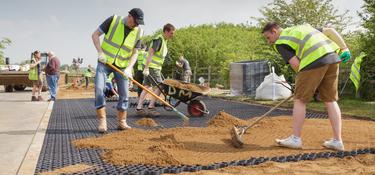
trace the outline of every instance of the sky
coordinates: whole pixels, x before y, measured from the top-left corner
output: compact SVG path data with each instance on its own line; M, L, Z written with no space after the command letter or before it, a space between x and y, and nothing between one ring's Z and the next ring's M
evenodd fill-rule
M11 63L18 63L25 60L30 59L30 55L34 50L49 51L54 51L63 64L71 64L73 58L79 57L83 58L83 66L85 67L89 64L96 66L97 57L97 53L92 42L91 35L106 18L114 14L122 16L126 16L129 10L135 7L141 8L144 12L145 25L143 27L146 35L151 34L157 30L162 28L164 24L170 23L179 28L191 25L208 24L223 22L238 24L243 23L257 23L250 18L253 17L261 17L260 8L265 6L273 0L171 0L59 0L0 0L0 39L6 37L12 39L12 44L4 50L5 56L10 58ZM349 9L349 16L352 16L354 24L350 25L350 30L356 30L360 25L360 20L357 14L363 4L363 0L333 0L336 9L338 9L340 14Z

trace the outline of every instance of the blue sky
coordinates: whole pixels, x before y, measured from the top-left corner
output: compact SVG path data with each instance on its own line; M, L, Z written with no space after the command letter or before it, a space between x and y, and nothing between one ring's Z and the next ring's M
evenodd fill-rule
M174 24L177 28L191 25L209 23L225 22L236 23L242 23L253 22L249 17L260 17L259 8L266 5L272 0L189 0L132 0L58 0L0 0L1 4L0 9L0 38L7 37L11 39L13 43L5 51L5 56L10 58L12 63L19 62L23 60L29 59L31 52L37 49L43 51L51 50L55 52L63 64L70 64L73 58L79 56L84 58L84 66L89 64L96 65L96 61L97 53L92 43L91 36L92 32L108 17L114 14L122 15L126 15L129 10L134 7L138 7L144 10L146 24L143 28L146 34L150 34L159 29L167 22ZM349 15L353 16L355 24L350 27L353 30L359 27L359 20L357 12L363 4L363 0L333 0L337 9L341 12L345 10L349 10Z

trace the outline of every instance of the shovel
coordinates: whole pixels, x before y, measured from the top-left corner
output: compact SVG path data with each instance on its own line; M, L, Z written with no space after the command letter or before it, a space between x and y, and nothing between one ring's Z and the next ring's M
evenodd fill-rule
M242 148L244 144L244 143L242 136L246 133L247 130L256 124L263 119L270 113L280 106L293 97L293 95L292 95L278 103L277 105L273 107L268 111L260 117L257 119L251 124L247 126L233 126L233 128L231 130L231 141L232 145L236 148Z
M152 91L145 87L141 84L135 80L131 77L126 77L126 75L120 70L116 67L111 64L107 64L106 62L106 65L110 67L112 69L119 73L123 76L129 79L130 80L139 87L146 91L154 97L161 101L163 104L169 107L175 112L177 113L179 117L183 119L184 123L183 122L183 126L188 126L189 124L189 118L184 115L184 114L180 112L174 107L163 99L152 92Z

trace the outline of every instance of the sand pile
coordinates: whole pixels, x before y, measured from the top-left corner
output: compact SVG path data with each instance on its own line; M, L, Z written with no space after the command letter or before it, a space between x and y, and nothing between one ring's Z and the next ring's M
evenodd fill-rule
M171 79L165 79L163 82L163 83L177 88L191 91L203 94L208 94L210 90L210 88L191 83L185 83L177 80Z
M88 98L94 98L95 96L94 91L94 87L90 85L86 90L84 86L80 87L74 88L71 86L64 86L60 87L58 92L57 95L57 99L71 99Z
M139 120L137 120L136 124L140 126L151 127L155 127L159 125L152 119L150 118L143 118Z
M305 123L302 137L304 142L302 150L287 149L275 146L274 139L288 137L292 131L290 116L284 116L269 118L265 119L258 127L251 128L243 137L246 144L243 149L237 149L232 147L230 143L230 133L228 127L221 127L227 125L231 125L238 122L242 124L243 121L235 118L223 112L209 122L209 127L203 128L188 127L153 130L132 129L107 135L97 138L88 138L74 141L74 145L79 148L97 148L105 150L102 158L108 162L117 165L142 164L159 165L163 166L184 164L189 165L194 165L198 164L205 165L216 162L248 159L249 157L270 156L275 156L328 151L321 146L324 140L333 137L329 120L325 119L310 119L305 121ZM367 147L375 147L375 122L368 121L348 120L343 120L343 139L347 150L350 150Z
M68 174L84 172L94 168L93 166L85 164L74 164L76 165L72 165L56 169L55 170L41 173L40 175L53 175Z
M213 127L231 127L234 125L240 126L249 124L247 121L239 119L229 114L224 112L225 111L220 111L219 113L210 120L207 122L208 126Z
M300 175L331 174L361 174L366 175L375 174L375 155L368 154L366 155L359 155L355 157L346 157L342 159L338 158L324 159L313 161L303 161L290 163L286 163L268 162L255 166L234 166L215 170L194 172L195 175L234 175L253 174L272 175L277 174ZM186 175L191 173L184 172L180 175Z

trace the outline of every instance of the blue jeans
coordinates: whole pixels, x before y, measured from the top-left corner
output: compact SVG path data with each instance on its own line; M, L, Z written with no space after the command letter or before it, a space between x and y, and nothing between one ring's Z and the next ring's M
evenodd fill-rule
M58 85L59 75L46 75L46 78L47 82L50 92L51 96L51 100L55 100L56 98L57 91Z
M98 62L95 79L95 105L96 109L102 108L106 105L105 96L104 91L105 93L106 87L106 80L109 74L113 72L117 84L117 88L119 96L118 103L116 108L120 111L123 111L127 110L128 106L128 87L129 83L127 78L125 78L120 74L108 67L104 64L100 62Z

